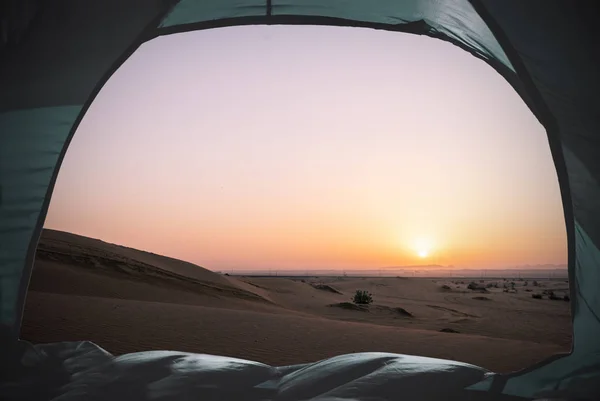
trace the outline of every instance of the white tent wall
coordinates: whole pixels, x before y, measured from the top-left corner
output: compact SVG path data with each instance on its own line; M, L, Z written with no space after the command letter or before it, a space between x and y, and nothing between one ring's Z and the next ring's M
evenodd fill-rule
M144 42L156 36L214 27L250 24L323 24L367 27L427 35L449 41L487 62L509 81L547 129L562 192L569 246L569 268L574 325L574 352L569 357L557 359L517 374L503 377L500 385L507 393L526 396L562 386L585 395L592 391L589 382L583 385L576 371L584 367L599 369L600 359L600 251L600 156L600 119L597 30L581 19L595 20L590 14L595 9L574 1L415 0L399 2L394 0L372 2L358 1L230 0L224 1L182 0L104 0L100 1L50 0L36 4L15 0L7 2L10 19L2 14L0 58L0 320L2 327L0 350L15 346L35 251L61 161L78 124L97 93L113 72ZM488 388L498 387L498 380L493 379Z

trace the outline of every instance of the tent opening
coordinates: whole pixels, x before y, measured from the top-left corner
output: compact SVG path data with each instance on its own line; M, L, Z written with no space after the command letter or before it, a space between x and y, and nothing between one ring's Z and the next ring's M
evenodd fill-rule
M154 349L173 349L239 357L279 365L307 362L349 352L382 351L452 359L472 363L499 372L513 371L570 348L572 332L568 294L566 233L558 184L544 129L509 84L489 66L452 45L426 37L356 28L301 26L250 26L213 29L158 38L143 45L109 80L82 121L61 168L38 250L27 300L21 338L34 342L91 340L115 354ZM368 291L373 303L362 304L355 292Z

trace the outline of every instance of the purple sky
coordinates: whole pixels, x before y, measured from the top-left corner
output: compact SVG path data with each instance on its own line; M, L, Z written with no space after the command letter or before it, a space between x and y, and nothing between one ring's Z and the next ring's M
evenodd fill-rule
M557 179L544 130L511 87L489 66L450 44L420 36L354 28L296 26L224 28L162 37L142 46L106 84L84 119L65 158L52 200L46 226L187 260L211 269L364 268L421 263L451 264L460 267L493 267L566 262L566 239Z

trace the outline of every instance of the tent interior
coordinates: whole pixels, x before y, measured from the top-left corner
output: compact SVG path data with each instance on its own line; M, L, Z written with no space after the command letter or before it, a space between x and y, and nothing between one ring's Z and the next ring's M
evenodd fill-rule
M0 4L0 238L0 398L4 400L59 400L123 398L136 400L165 399L291 400L510 400L537 399L597 400L600 395L600 296L597 289L600 284L600 163L596 155L599 145L594 133L600 129L599 72L600 59L596 4L592 2L555 1L503 2L488 0L424 0L367 2L356 0L299 1L251 0L109 0L80 2L75 0L22 1L10 0ZM431 36L455 45L487 63L514 88L546 130L561 190L568 243L568 261L573 336L572 351L511 374L501 374L461 362L398 354L362 353L338 356L308 364L275 366L227 357L158 350L115 357L91 342L65 342L34 345L18 338L35 253L62 160L82 118L107 80L142 44L160 36L230 25L323 25L361 27Z

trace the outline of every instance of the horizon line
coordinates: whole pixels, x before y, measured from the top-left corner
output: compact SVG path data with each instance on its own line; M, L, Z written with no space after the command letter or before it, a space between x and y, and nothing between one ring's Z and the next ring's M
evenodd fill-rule
M324 272L366 272L364 271L374 272L411 271L411 272L420 271L444 271L448 272L459 271L472 271L476 272L487 271L541 271L568 271L568 266L564 265L550 265L537 265L510 267L478 268L469 267L461 268L452 266L420 265L397 267L373 268L310 268L307 269L297 268L290 269L286 268L237 268L211 269L212 271L265 272L271 271L276 272L313 272L317 271Z

